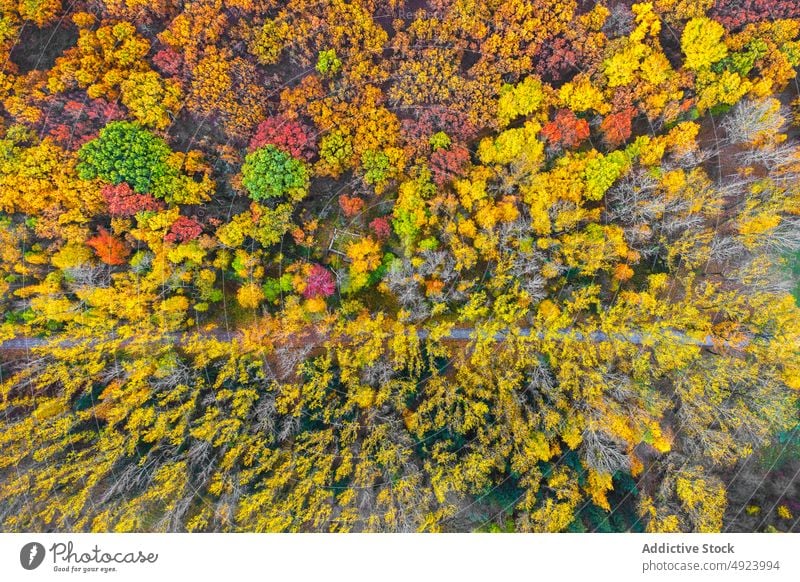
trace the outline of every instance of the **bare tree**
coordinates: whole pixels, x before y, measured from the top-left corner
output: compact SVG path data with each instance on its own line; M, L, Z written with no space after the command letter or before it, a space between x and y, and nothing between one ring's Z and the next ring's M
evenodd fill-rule
M585 465L601 473L612 474L620 470L627 470L630 466L630 460L624 449L624 444L602 431L585 430L580 449Z
M744 99L734 106L721 124L725 131L729 142L733 144L750 143L754 141L761 135L776 135L785 129L786 122L786 112L784 107L775 108L773 100L764 99L760 100Z
M395 373L390 362L386 359L380 359L374 363L364 367L361 373L361 378L363 382L374 387L379 387L385 385L391 380Z

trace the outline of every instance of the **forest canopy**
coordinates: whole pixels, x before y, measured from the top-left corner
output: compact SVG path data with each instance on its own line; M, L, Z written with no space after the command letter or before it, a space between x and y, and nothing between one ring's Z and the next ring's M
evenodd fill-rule
M0 531L331 531L703 532L799 530L800 416L800 95L800 5L793 1L388 0L154 0L0 1L0 148Z

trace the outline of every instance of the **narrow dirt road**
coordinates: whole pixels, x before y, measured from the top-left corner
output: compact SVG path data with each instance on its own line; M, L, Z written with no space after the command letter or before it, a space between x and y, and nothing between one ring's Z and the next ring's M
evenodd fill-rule
M565 337L571 334L573 338L579 341L586 339L595 342L602 342L612 339L616 341L626 341L635 345L642 345L657 340L663 340L663 336L656 337L637 331L609 335L600 331L592 332L585 338L583 333L569 328L558 331ZM735 344L708 336L700 340L690 337L686 333L676 330L665 333L677 344L686 345L695 345L702 348L712 348L716 346L732 347L740 349L746 347L750 342L749 338ZM48 338L20 337L7 340L0 345L0 351L21 351L43 346L59 341L57 336ZM443 337L444 340L462 341L466 342L473 338L476 328L453 328L448 335ZM221 341L231 341L240 336L237 332L221 330L214 330L205 333ZM531 328L521 328L518 334L527 338L532 332ZM495 340L502 341L509 335L505 332L500 332L495 335ZM428 330L418 330L419 339L426 339L429 335ZM172 334L177 340L183 334ZM544 336L539 332L540 337Z

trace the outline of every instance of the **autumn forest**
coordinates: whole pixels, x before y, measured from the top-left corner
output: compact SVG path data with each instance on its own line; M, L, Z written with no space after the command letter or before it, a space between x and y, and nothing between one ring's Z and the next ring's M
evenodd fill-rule
M800 3L790 0L0 0L0 532L800 532Z

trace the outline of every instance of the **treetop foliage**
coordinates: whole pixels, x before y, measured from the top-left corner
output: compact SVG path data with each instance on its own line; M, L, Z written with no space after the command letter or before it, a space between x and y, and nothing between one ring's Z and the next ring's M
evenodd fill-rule
M295 201L301 200L306 195L309 183L308 171L302 161L296 159L286 152L282 151L273 145L269 144L248 154L242 167L242 182L252 198L257 201L276 197L286 196Z
M98 138L84 145L78 153L79 163L78 167L79 177L85 180L100 178L115 185L125 182L139 193L152 193L158 197L164 197L165 184L172 176L167 161L171 152L166 142L134 123L121 121L109 124L100 131Z
M795 438L800 384L800 311L797 304L800 216L797 69L800 65L800 14L795 1L657 0L646 2L551 0L376 2L372 0L18 1L0 1L0 229L0 523L6 531L786 531L797 528L790 490L776 490L800 464L789 452L769 471L759 461Z

